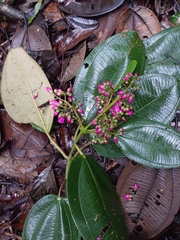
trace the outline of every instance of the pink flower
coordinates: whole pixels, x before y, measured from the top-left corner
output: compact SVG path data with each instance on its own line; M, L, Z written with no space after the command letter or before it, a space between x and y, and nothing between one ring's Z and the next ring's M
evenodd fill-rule
M91 125L96 125L96 119L95 119L91 121Z
M35 99L39 96L36 94L34 94L33 97Z
M80 108L77 110L80 114L83 114L84 112L84 110Z
M114 137L113 141L114 139L114 143L118 143L118 138Z
M67 118L67 122L70 123L72 123L73 122L71 117L69 115Z
M113 106L113 109L115 113L119 112L120 110L120 108L118 104L117 104Z
M46 91L48 92L52 92L52 89L50 87L46 87Z
M57 116L59 113L56 111L54 111L54 116Z
M133 115L133 112L132 111L128 111L127 114L129 116Z
M133 98L131 97L129 97L128 102L131 103L133 102Z
M101 129L99 125L98 124L95 128L96 133L99 134L101 133Z
M134 191L137 191L138 187L138 184L136 182L132 187Z
M129 201L128 202L133 200L133 199L132 195L128 194L127 194L123 197L127 200L125 201Z
M58 116L58 122L62 124L65 122L65 118L63 117Z
M119 94L120 96L124 94L124 92L125 91L121 90L118 92L118 96Z

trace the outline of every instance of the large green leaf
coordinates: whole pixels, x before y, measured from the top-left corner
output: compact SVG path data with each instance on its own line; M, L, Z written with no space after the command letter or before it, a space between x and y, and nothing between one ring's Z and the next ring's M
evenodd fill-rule
M180 81L175 78L175 77L163 74L151 74L149 75L145 75L140 77L139 85L140 89L136 94L135 92L134 111L135 113L133 118L154 120L159 122L163 122L165 124L169 124L174 117L180 104Z
M119 201L116 193L112 184L105 173L102 168L92 157L88 156L77 156L72 162L69 169L67 179L67 192L70 208L72 212L74 219L78 229L84 240L95 240L100 234L103 229L106 234L101 238L104 239L110 240L121 239L128 240L126 229L123 216L121 210Z
M114 139L109 139L108 144L109 145L105 144L93 144L93 147L96 151L97 152L102 156L110 158L119 158L125 156L121 149L117 147L113 140Z
M136 70L139 75L143 74L145 61L145 55L144 46L137 33L135 32L126 32L128 33L118 34L110 38L106 41L95 48L88 56L85 60L77 75L74 85L73 90L78 103L82 101L85 114L86 122L90 122L95 115L97 111L95 107L95 102L94 98L98 93L97 88L98 84L104 81L112 81L115 86L119 85L121 79L128 70L129 72L129 67L133 62L137 62Z
M95 106L95 102L94 98L98 93L97 88L99 83L103 81L112 81L116 87L120 82L122 77L129 71L134 70L133 66L136 66L136 71L139 75L143 74L145 61L145 55L144 46L142 42L139 38L136 32L127 32L129 33L118 34L110 38L105 42L97 46L88 56L85 60L77 75L73 89L74 93L78 102L82 102L85 113L86 123L88 123L94 118L97 113L97 109ZM123 156L122 151L116 147L112 140L111 144L111 148L104 145L95 144L94 147L97 152L103 156L117 158Z
M131 159L143 165L151 167L160 168L174 168L180 166L180 134L169 126L165 125L161 123L149 120L134 120L120 125L124 128L124 136L118 136L118 142L117 144L121 149L126 156Z
M162 73L175 76L180 77L180 68L179 59L180 50L179 46L180 38L180 26L175 26L177 27L172 27L166 30L162 31L157 34L156 34L144 41L146 51L146 55L147 59L145 69L145 73L149 74L152 73Z
M53 93L47 92L46 87L51 87L51 86L43 71L37 63L21 48L17 48L13 49L10 49L7 57L4 64L2 75L1 93L4 106L6 110L13 120L19 123L32 123L38 126L42 131L49 132L51 128L54 116L52 108L48 105L42 108L42 114L38 107L48 101L48 99L53 99Z
M34 205L26 219L23 231L23 240L46 240L44 239L51 240L71 240L80 239L78 231L75 225L70 212L68 200L64 198L59 198L58 196L50 194L46 196L41 199Z

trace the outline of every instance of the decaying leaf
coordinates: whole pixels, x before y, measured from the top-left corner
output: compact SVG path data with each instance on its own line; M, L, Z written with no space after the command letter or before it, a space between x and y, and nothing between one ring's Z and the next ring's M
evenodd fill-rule
M47 163L47 162L52 163L55 157L53 149L51 145L49 144L47 136L43 133L36 130L32 128L30 124L19 124L13 121L7 113L6 111L0 111L0 124L2 132L2 142L5 141L5 150L1 150L0 161L0 173L11 178L16 178L19 183L27 184L33 181L38 175L37 167L42 164Z
M157 18L153 12L149 9L143 6L137 6L137 7L130 9L125 10L121 15L119 18L117 27L116 32L117 33L134 30L135 31L137 31L141 39L145 39L161 31L161 27L159 22Z
M76 29L66 34L57 42L56 43L54 47L54 50L57 51L57 55L63 55L64 53L72 48L78 44L78 43L87 38L93 34L93 30L83 29Z
M125 3L119 8L109 13L99 17L99 26L98 28L94 30L93 34L95 35L95 38L91 41L88 43L89 48L92 49L98 45L99 44L103 42L107 39L112 35L116 28L119 16L121 15L124 9L127 9L127 3L125 0Z
M143 240L151 238L156 236L166 228L172 221L179 208L180 201L179 197L180 193L180 169L157 169L145 167L139 164L135 165L131 162L127 164L119 178L117 185L116 190L118 194L122 205L127 226L129 233L130 239L135 240Z
M7 111L12 118L14 120L19 123L32 123L36 125L45 131L50 131L52 125L53 119L53 112L52 108L48 105L41 109L37 107L48 101L53 99L53 94L46 91L46 87L52 88L50 84L44 73L37 63L21 48L16 48L14 49L10 49L3 68L2 79L1 91L3 103Z
M52 169L52 168L51 164L50 166L44 169L39 175L35 181L34 184L33 188L31 192L31 196L32 198L35 202L39 200L43 196L48 193L48 194L51 193L57 194L58 192L58 190L56 184L54 173Z
M67 81L73 78L77 73L84 59L86 51L86 41L84 41L80 48L74 53L73 53L72 57L69 62L69 65L68 65L64 74L61 80L60 80L62 85L63 84Z
M19 28L19 29L14 35L12 40L11 45L12 48L16 48L21 47L26 50L38 51L47 50L52 50L51 44L48 37L47 36L42 28L36 25L30 25L27 29L23 28Z

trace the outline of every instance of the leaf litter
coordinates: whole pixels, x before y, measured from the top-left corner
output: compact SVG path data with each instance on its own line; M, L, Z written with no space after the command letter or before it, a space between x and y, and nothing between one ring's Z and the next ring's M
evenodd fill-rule
M77 74L78 70L84 59L95 46L109 38L114 32L118 33L123 31L136 30L142 39L147 38L164 28L172 25L167 16L173 14L174 1L165 1L155 0L152 4L150 1L136 0L127 5L127 1L121 4L117 3L117 8L114 10L106 8L106 1L100 1L103 12L92 13L93 9L87 9L89 11L85 17L94 16L86 20L82 20L77 24L84 25L94 19L99 22L98 28L94 29L90 26L85 29L74 27L74 19L71 12L74 1L61 1L60 5L64 11L60 10L56 2L49 3L46 7L41 9L30 26L25 26L22 20L22 14L20 19L1 18L0 39L1 39L0 60L1 71L10 44L10 48L21 47L34 57L43 70L53 86L62 86L65 88L73 83L73 77ZM4 109L0 113L0 204L0 231L1 239L20 239L24 221L34 202L49 193L57 193L57 190L64 180L66 162L59 156L55 149L49 142L45 134L36 130L29 124L22 124L23 115L18 123L14 122ZM124 168L129 160L123 160L103 158L98 156L90 146L84 150L90 155L93 155L106 170L114 185L117 185L117 189L121 184L120 179L130 171L128 165ZM175 201L173 206L169 205L169 209L174 206L173 211L168 217L169 221L165 224L167 216L163 217L162 226L166 227L172 220L170 236L176 235L180 232L180 228L176 226L179 219L179 213L173 222L173 216L178 209L178 203L174 198L173 194L178 194L178 189L174 184L178 184L178 172L173 176L173 170L169 171L165 174L172 185L171 189L169 185L157 188L163 190L164 194L168 194L170 200ZM137 207L137 203L133 202L131 212L126 211L126 219L129 223L129 230L133 235L133 231L140 232L140 217L139 212L146 208L145 204ZM52 131L52 137L54 137L59 145L68 151L69 147L65 140L67 135L70 142L74 133L73 127L65 126L66 130L59 130L55 122ZM165 195L155 189L155 182L153 182L153 187L150 193L146 196L144 201L150 201L149 206L160 208L161 204L169 204L160 201L166 201ZM134 176L133 181L127 176L124 185L119 193L125 210L127 206L127 202L124 198L124 194L129 191L129 185L132 191L133 184L139 181L139 174L137 166L130 166L134 169L133 172ZM145 190L145 184L141 183L137 192L144 194L148 187ZM162 233L154 231L154 234L150 234L152 228L148 230L151 237ZM30 9L29 5L21 4L22 9ZM79 9L79 16L83 16L82 9ZM166 235L163 238L159 236L152 239L165 239ZM16 95L10 96L13 100L17 97ZM14 84L15 78L12 78L12 85ZM37 104L37 107L46 101ZM159 184L163 183L160 177ZM20 64L24 60L20 58ZM85 0L83 4L88 4ZM94 5L95 9L99 5ZM69 16L68 21L65 16ZM160 227L162 232L164 227ZM155 195L151 196L152 191ZM158 220L158 214L155 214ZM117 181L120 174L119 182ZM159 200L160 205L157 204Z

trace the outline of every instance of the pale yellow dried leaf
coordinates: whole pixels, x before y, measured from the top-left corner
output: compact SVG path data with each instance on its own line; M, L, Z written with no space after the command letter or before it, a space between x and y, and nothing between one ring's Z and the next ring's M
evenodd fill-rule
M37 107L48 101L48 99L53 100L53 94L46 91L46 87L51 87L49 82L44 73L38 64L25 52L23 48L13 48L9 50L8 55L5 61L2 74L1 95L4 106L6 110L13 120L19 123L32 123L38 126L43 129L45 129L49 132L51 128L53 120L53 111L49 105L43 107L43 113L40 113L40 109ZM36 99L34 99L34 95L38 95Z

